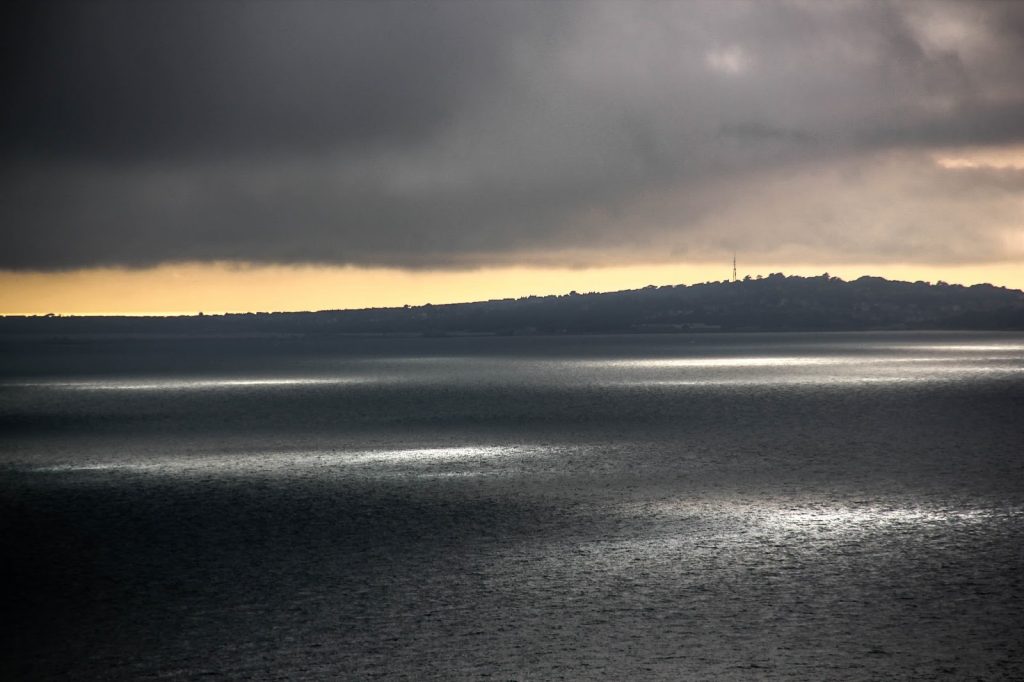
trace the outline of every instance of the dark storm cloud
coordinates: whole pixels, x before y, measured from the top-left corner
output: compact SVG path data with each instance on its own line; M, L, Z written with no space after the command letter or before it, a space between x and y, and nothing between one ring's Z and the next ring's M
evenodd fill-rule
M453 116L487 82L500 79L502 42L533 26L557 25L556 10L518 11L514 6L441 3L385 3L230 2L34 3L20 6L5 24L5 43L12 46L3 142L6 152L120 160L316 151L324 146L344 147L415 142Z
M876 260L911 257L936 262L1006 258L1024 221L1018 201L1022 170L944 169L934 160L945 148L1024 143L1024 7L1007 3L679 3L240 2L32 3L5 9L0 186L1 268L43 269L203 260L380 264L413 267L461 267L503 262L562 263L700 256L743 244L788 257Z

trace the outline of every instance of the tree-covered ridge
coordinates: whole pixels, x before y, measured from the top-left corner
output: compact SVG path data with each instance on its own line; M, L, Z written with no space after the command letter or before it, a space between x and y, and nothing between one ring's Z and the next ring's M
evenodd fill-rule
M763 278L746 278L740 281L654 287L616 292L524 297L471 303L292 313L256 313L159 318L117 317L10 317L0 320L0 331L51 333L186 333L233 334L237 333L402 334L538 334L622 332L793 331L917 329L947 329L1024 330L1024 292L985 284L970 286L893 281L867 276L848 282L825 274L817 277L785 276L779 272Z

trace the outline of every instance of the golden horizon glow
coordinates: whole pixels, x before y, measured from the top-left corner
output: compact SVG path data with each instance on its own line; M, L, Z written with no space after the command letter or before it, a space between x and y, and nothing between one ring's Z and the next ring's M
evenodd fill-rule
M538 295L613 291L671 284L691 284L729 279L732 263L668 263L580 268L506 266L460 271L414 271L386 268L299 266L241 266L223 263L165 265L147 269L89 269L50 273L0 271L0 315L150 315L154 316L351 309L465 302ZM826 272L850 281L866 274L904 281L942 281L966 285L986 283L1024 290L1024 263L949 266L841 264L746 266L740 261L740 277L782 272L787 275L813 276Z

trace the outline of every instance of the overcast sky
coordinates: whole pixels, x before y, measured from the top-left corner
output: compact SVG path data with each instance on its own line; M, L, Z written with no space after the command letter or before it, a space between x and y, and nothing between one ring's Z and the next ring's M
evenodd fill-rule
M564 266L716 258L735 249L753 259L812 262L992 263L1024 258L1024 3L974 2L495 2L175 2L31 2L3 7L0 124L0 269L33 270L206 261L456 268L509 264Z

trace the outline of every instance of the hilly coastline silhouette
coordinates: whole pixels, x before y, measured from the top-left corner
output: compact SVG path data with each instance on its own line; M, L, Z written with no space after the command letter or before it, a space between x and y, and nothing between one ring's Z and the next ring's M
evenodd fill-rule
M776 273L763 277L689 285L670 285L604 293L571 293L563 295L531 296L466 303L307 312L264 312L166 317L108 317L13 316L0 319L0 333L61 334L164 334L201 335L297 334L506 335L609 333L691 333L761 331L972 330L1024 330L1024 292L986 284L966 286L956 284L894 281L868 275L849 282L826 274L814 277L787 276Z

